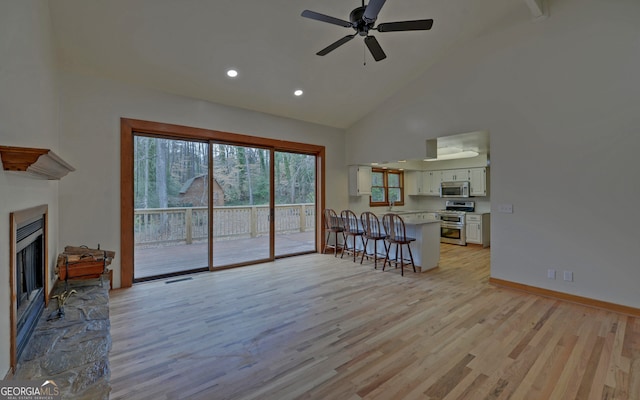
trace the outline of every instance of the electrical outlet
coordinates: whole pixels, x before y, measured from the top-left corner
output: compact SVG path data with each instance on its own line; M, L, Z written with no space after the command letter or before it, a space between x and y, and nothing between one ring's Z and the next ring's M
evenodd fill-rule
M564 271L564 281L571 282L573 282L573 272L571 271Z
M556 279L556 270L552 269L548 269L547 274L547 278L550 279Z

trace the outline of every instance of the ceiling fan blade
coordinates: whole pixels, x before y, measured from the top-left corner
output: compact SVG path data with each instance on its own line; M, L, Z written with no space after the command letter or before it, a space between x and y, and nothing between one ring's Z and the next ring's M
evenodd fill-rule
M301 15L301 16L319 21L333 24L345 27L352 27L352 23L344 20L322 14L312 11L308 10L304 10Z
M386 0L370 0L364 12L363 17L364 20L369 23L373 22L376 20L379 13Z
M430 30L433 25L433 19L427 19L425 20L408 21L385 23L380 24L375 28L380 32L406 31L421 30Z
M386 55L382 49L376 38L372 36L367 36L364 40L366 45L371 53L376 62L385 59Z
M320 56L323 56L334 50L340 46L348 42L353 39L356 35L357 34L352 34L354 35L348 35L342 38L323 49L317 53L316 54Z

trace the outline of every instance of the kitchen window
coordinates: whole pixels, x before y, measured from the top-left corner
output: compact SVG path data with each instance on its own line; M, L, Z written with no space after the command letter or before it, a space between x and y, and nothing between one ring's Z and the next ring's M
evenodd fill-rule
M381 169L373 168L371 176L372 180L370 202L370 206L386 206L395 205L399 206L404 205L404 175L402 170Z

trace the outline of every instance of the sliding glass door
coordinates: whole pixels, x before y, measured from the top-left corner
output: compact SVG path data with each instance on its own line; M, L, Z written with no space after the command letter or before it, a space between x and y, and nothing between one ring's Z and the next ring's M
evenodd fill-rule
M267 149L231 144L212 143L213 167L213 267L217 268L254 263L258 261L273 259L272 253L271 226L272 217L271 194L271 151Z
M316 252L321 235L318 224L323 180L324 147L320 146L139 120L121 119L121 285L126 288L137 282L195 272L249 265L288 256Z
M311 252L315 251L316 205L316 157L312 155L279 151L275 151L274 175L275 185L275 256L280 257Z
M207 270L209 263L208 251L209 187L209 146L207 142L169 139L136 135L134 142L134 280L139 281L160 277L175 275L186 272Z

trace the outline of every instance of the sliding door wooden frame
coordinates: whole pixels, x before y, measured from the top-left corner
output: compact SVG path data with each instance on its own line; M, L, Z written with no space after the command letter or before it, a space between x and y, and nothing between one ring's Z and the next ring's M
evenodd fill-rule
M320 252L322 244L322 230L321 211L325 206L325 147L323 146L253 136L185 126L133 119L121 118L120 152L121 162L120 208L121 212L120 228L121 232L120 248L121 288L131 287L133 283L134 249L134 148L133 143L135 134L139 134L176 139L223 142L231 144L246 145L268 148L272 151L287 151L314 155L317 161L316 166L316 251ZM213 267L210 254L209 261L209 268ZM273 258L273 242L270 256ZM274 241L272 232L270 241Z

